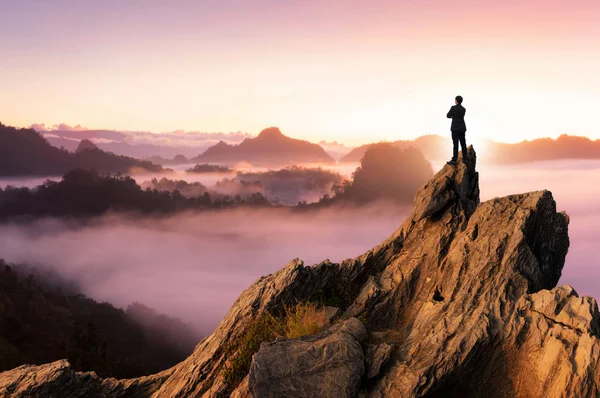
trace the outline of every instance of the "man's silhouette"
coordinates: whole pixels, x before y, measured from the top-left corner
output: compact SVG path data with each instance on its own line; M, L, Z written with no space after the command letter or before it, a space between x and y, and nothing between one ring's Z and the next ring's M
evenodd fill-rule
M464 118L466 110L462 105L463 100L462 96L457 96L455 99L455 105L451 107L450 111L448 112L447 117L452 119L451 128L453 144L453 158L447 163L453 165L457 164L459 141L462 151L462 158L463 162L466 162L468 158L465 135L467 130Z

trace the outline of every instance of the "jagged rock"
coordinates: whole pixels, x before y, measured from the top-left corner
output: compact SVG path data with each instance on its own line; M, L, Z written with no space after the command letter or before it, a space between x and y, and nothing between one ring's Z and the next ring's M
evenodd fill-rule
M155 375L126 380L118 380L111 378L101 379L93 372L74 372L66 360L62 360L40 366L24 365L7 372L0 373L0 397L74 397L107 398L129 396L151 396L170 374L168 370Z
M566 285L549 290L543 290L531 295L528 295L521 299L522 309L527 309L530 311L538 313L548 320L572 329L577 332L584 333L600 337L600 319L598 312L598 307L595 299L590 297L579 297L577 293L571 286Z
M170 370L148 378L118 381L65 370L52 377L47 377L47 366L20 368L0 374L0 396L27 397L35 390L58 396L78 396L86 392L112 388L110 397L181 397L222 396L230 392L247 393L253 384L249 377L247 386L227 385L222 372L230 361L226 350L243 336L252 320L265 311L276 311L294 303L319 297L331 297L341 308L340 320L361 319L370 335L364 346L384 343L394 347L386 363L372 379L363 377L359 395L371 397L533 397L546 396L597 397L600 393L600 319L595 299L578 297L570 287L556 287L569 245L567 215L558 212L550 191L539 191L493 199L480 204L475 151L469 148L469 162L443 168L415 196L413 214L386 241L361 256L336 264L326 261L309 268L296 259L279 271L260 279L242 293L217 329L199 344L191 356ZM266 344L254 365L265 363L265 351L276 364L273 354L302 342L306 344L317 335L298 340ZM310 388L315 372L304 378L296 371L294 382L299 389ZM253 368L252 375L261 376L264 369ZM277 385L259 384L269 391ZM332 370L324 367L324 375ZM265 371L274 371L270 364Z
M418 221L424 218L429 217L441 211L452 204L457 205L462 208L468 218L472 214L479 203L479 181L478 174L475 170L475 166L474 162L476 161L474 150L470 149L470 158L474 164L467 166L462 162L460 167L454 167L447 165L431 180L418 190L413 205L413 220Z
M372 379L379 374L382 367L388 360L392 352L392 346L384 342L377 344L369 344L367 348L365 353L366 373L365 377L368 379Z
M280 340L270 343L263 343L253 358L249 375L249 387L254 397L353 397L358 391L364 371L364 357L361 345L367 334L365 327L355 318L350 318L344 322L333 326L326 330L311 336L288 340Z
M546 396L567 397L600 397L600 335L598 307L595 299L588 297L579 297L571 286L562 286L549 290L544 290L522 297L518 303L518 307L504 333L503 347L506 353L504 360L508 375L513 381L513 391L515 396L532 397Z

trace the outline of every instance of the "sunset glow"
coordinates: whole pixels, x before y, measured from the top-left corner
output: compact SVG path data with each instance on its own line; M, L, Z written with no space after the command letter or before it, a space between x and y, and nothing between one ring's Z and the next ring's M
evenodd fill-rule
M162 132L178 130L217 132L243 131L254 135L267 126L278 126L291 137L342 142L353 145L380 140L394 140L428 134L446 134L450 126L445 116L456 94L464 95L469 135L510 142L565 133L600 138L596 117L600 104L600 4L597 0L484 2L475 0L373 1L310 0L302 1L175 1L143 0L66 1L8 0L0 4L0 88L0 122L25 127L35 123L80 125L95 128Z

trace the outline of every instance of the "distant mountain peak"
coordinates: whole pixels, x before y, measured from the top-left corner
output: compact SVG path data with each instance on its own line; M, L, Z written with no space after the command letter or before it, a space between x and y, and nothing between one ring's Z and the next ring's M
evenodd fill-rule
M98 146L88 139L82 139L77 147L75 153L79 153L90 150L99 150Z
M236 164L242 162L263 166L277 166L307 163L334 163L334 159L326 153L324 149L318 145L304 140L296 139L286 136L276 127L270 127L261 131L256 138L247 138L242 142L236 145L230 145L221 141L190 161L197 163L228 164Z
M232 146L228 144L222 140L221 139L218 143L213 146L213 147L217 148L228 147Z
M287 138L281 131L278 127L270 127L261 131L257 137L257 138L262 139L269 139L285 137Z

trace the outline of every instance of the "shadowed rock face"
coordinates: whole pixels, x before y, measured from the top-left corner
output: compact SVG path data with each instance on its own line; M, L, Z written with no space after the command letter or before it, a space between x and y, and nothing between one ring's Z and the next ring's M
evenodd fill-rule
M470 148L470 163L445 167L417 193L412 214L388 240L357 258L334 264L328 261L307 268L297 259L276 273L263 277L243 292L214 333L202 341L188 359L161 374L133 380L98 379L94 374L74 373L64 361L41 366L25 366L0 374L0 395L23 397L41 392L82 397L86 392L112 397L166 397L221 396L234 389L233 396L320 396L323 377L332 380L331 395L371 397L446 397L450 396L521 397L559 396L592 397L600 395L600 319L594 298L579 297L571 287L556 287L568 248L568 216L557 211L550 191L540 191L494 199L480 204L475 152ZM264 311L323 295L342 303L340 322L314 336L263 344L253 360L249 376L238 386L226 386L222 373L227 361L224 348L244 334L250 321ZM345 325L360 330L358 318L363 322L367 334L339 331ZM338 359L347 358L343 367Z

